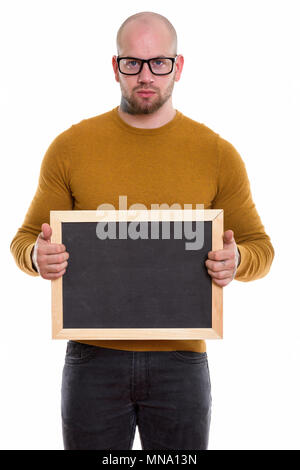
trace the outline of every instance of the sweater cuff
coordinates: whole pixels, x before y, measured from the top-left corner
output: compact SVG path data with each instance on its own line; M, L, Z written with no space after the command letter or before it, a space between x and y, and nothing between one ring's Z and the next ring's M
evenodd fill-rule
M237 268L237 270L234 279L239 280L244 280L243 276L244 274L243 272L246 265L247 265L249 258L249 252L247 248L240 244L237 244L237 247L240 254L240 262Z
M241 262L241 256L240 251L238 246L237 244L238 258L238 263L237 268L238 268Z
M35 242L34 242L29 245L28 246L25 251L25 268L27 273L31 275L36 277L40 275L39 274L37 270L35 268L32 261L31 254L32 251L35 244Z

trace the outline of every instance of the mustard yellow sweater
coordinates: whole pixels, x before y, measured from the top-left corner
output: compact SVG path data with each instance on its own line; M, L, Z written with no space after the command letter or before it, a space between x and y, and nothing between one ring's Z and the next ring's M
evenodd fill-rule
M245 165L240 155L233 145L205 125L192 120L177 110L174 118L162 127L151 129L143 129L130 126L121 119L116 106L108 112L80 121L57 136L49 146L42 161L37 189L22 225L18 230L10 245L11 252L18 267L31 276L40 276L32 265L31 252L43 223L50 223L50 210L96 210L100 204L108 203L119 209L119 196L127 196L127 208L136 203L144 204L150 210L152 204L180 204L181 209L186 204L192 204L191 208L196 209L196 204L204 204L204 209L224 209L224 231L232 228L241 256L235 279L246 282L264 277L268 273L274 257L274 250L269 237L266 233L253 201ZM189 350L203 352L207 349L204 340L101 340L84 342L110 348L135 351L158 350Z

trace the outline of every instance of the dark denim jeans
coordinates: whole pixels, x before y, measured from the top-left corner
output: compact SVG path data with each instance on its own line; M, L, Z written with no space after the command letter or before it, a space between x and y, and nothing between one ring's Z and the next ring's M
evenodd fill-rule
M65 450L127 450L132 448L137 424L143 450L155 449L190 450L207 450L211 412L211 388L207 354L187 351L150 351L142 352L117 350L83 344L73 341L68 341L62 380L62 422L64 446Z

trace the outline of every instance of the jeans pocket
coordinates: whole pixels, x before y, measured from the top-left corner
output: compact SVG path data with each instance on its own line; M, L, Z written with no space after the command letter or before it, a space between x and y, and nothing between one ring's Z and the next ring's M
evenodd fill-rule
M202 364L207 364L207 354L208 353L204 352L186 351L174 350L176 351L172 351L172 356L174 359L193 364L193 363Z
M74 364L79 364L88 362L91 359L97 354L98 350L97 346L82 343L75 341L70 340L67 344L65 359L65 363L73 365Z

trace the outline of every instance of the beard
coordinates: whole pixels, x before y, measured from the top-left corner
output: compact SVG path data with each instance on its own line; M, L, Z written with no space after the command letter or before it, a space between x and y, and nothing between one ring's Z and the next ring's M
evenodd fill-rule
M147 88L137 87L129 94L124 88L121 84L121 102L120 107L122 111L132 115L151 114L155 112L162 107L165 102L171 97L173 91L175 80L175 76L163 94L161 92L159 89L152 87L150 88L157 93L148 98L137 97L135 93L138 90L142 90Z

